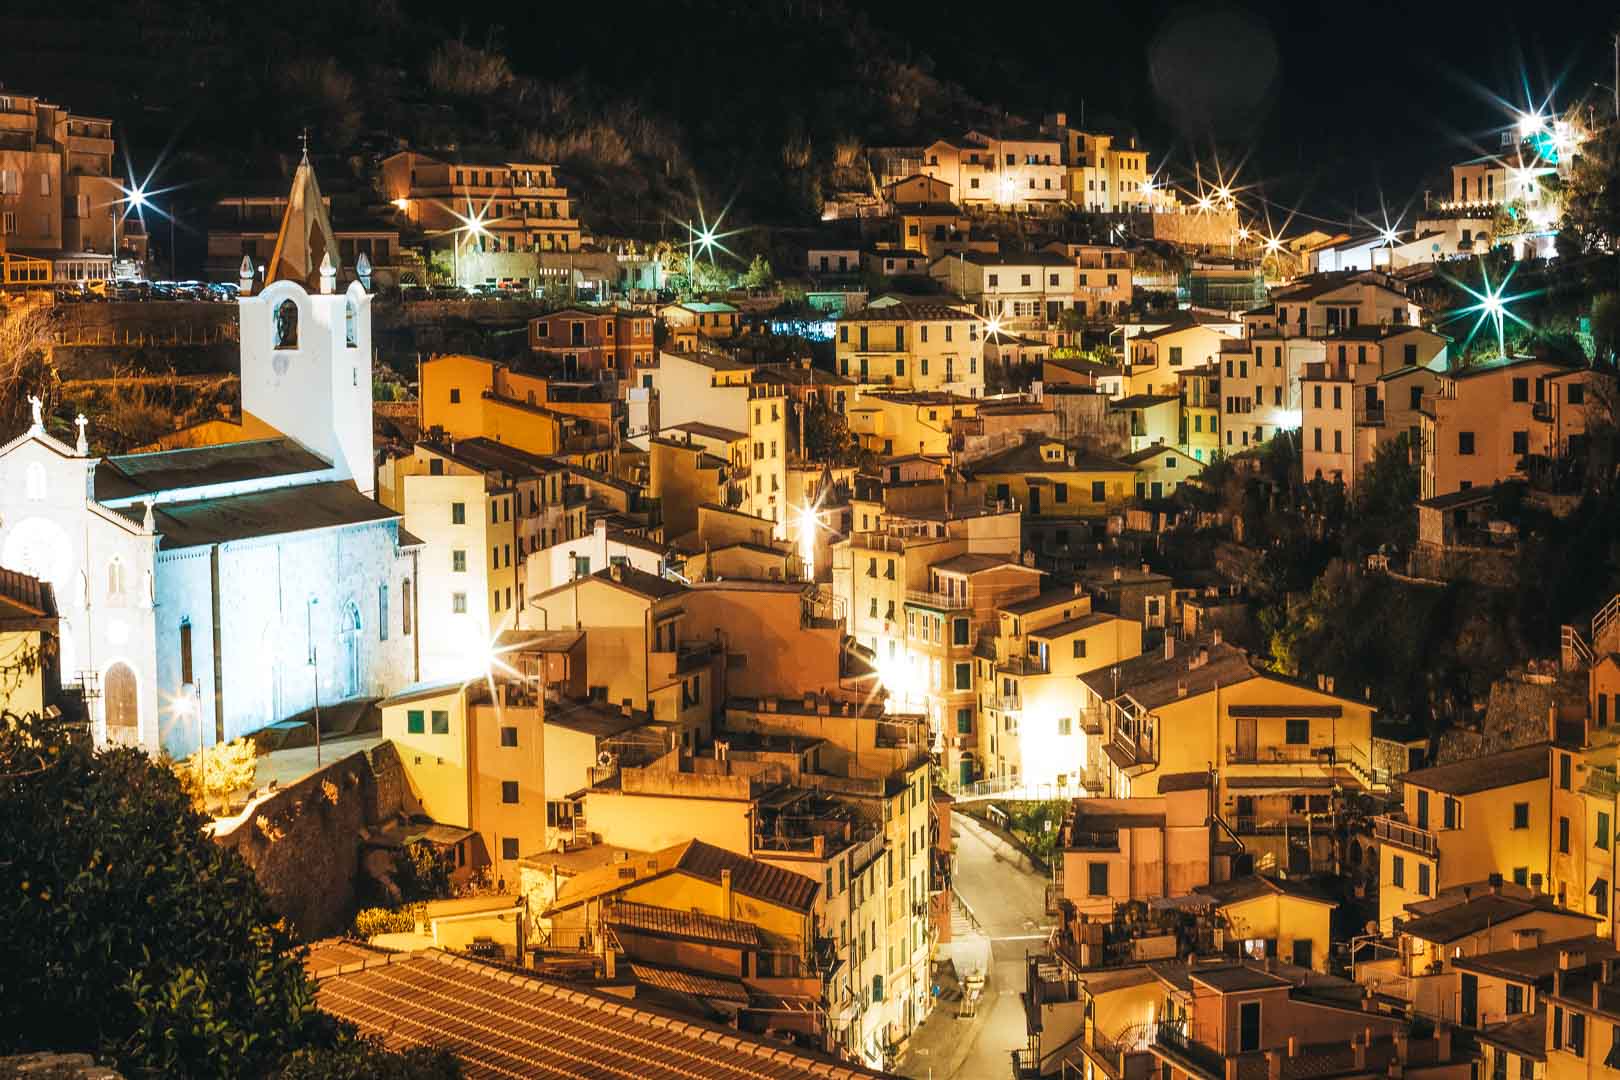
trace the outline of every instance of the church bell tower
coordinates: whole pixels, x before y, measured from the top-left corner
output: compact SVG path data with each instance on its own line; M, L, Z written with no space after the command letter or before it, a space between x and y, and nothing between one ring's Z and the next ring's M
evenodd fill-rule
M337 286L341 254L306 150L295 173L272 258L264 268L262 287L253 290L257 267L244 255L239 303L242 407L246 424L251 416L326 458L365 495L374 495L375 469L372 429L372 393L371 296L366 289L367 267L341 292Z

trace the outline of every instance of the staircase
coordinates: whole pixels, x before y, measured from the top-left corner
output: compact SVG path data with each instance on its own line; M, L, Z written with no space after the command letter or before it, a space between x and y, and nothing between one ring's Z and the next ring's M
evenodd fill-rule
M1620 651L1620 594L1616 594L1592 617L1589 638L1584 638L1578 628L1568 625L1561 627L1560 662L1565 673L1579 670L1594 663L1597 657Z

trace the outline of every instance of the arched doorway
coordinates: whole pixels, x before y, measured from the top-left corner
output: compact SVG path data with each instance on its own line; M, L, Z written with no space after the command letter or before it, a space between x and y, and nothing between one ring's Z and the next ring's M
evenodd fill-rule
M344 698L353 698L361 693L362 673L361 617L358 606L352 601L346 606L342 629L342 646L344 689Z
M134 671L128 664L120 661L112 664L105 672L102 682L103 701L107 743L116 746L134 746L140 744L138 682Z

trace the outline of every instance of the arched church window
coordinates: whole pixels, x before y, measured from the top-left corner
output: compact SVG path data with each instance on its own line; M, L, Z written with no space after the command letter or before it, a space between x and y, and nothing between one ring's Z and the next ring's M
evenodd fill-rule
M133 669L122 661L111 664L102 678L103 704L107 741L113 745L139 745L139 713L137 680Z
M46 497L47 480L44 464L34 461L27 466L25 483L27 498L32 501L43 501Z
M345 302L345 343L348 348L358 348L357 325L357 309L352 299Z
M292 299L287 299L277 306L274 315L274 347L278 349L296 349L298 345L298 307Z
M402 634L409 635L412 631L412 583L410 577L402 579L401 592L402 626Z
M117 603L123 600L125 592L125 569L121 558L114 556L108 564L107 579L107 590L109 602Z

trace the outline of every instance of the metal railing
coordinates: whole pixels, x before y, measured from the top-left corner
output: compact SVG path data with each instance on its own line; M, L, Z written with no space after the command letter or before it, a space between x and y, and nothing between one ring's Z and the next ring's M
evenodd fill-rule
M969 608L972 604L966 595L952 594L923 590L907 590L904 595L907 603L929 607L938 610L957 610Z
M1365 404L1358 406L1355 412L1355 423L1364 426L1383 426L1385 422L1385 407L1383 403Z
M1438 856L1438 836L1432 831L1394 820L1385 815L1374 818L1374 835L1377 840L1392 843L1424 855L1434 857Z

